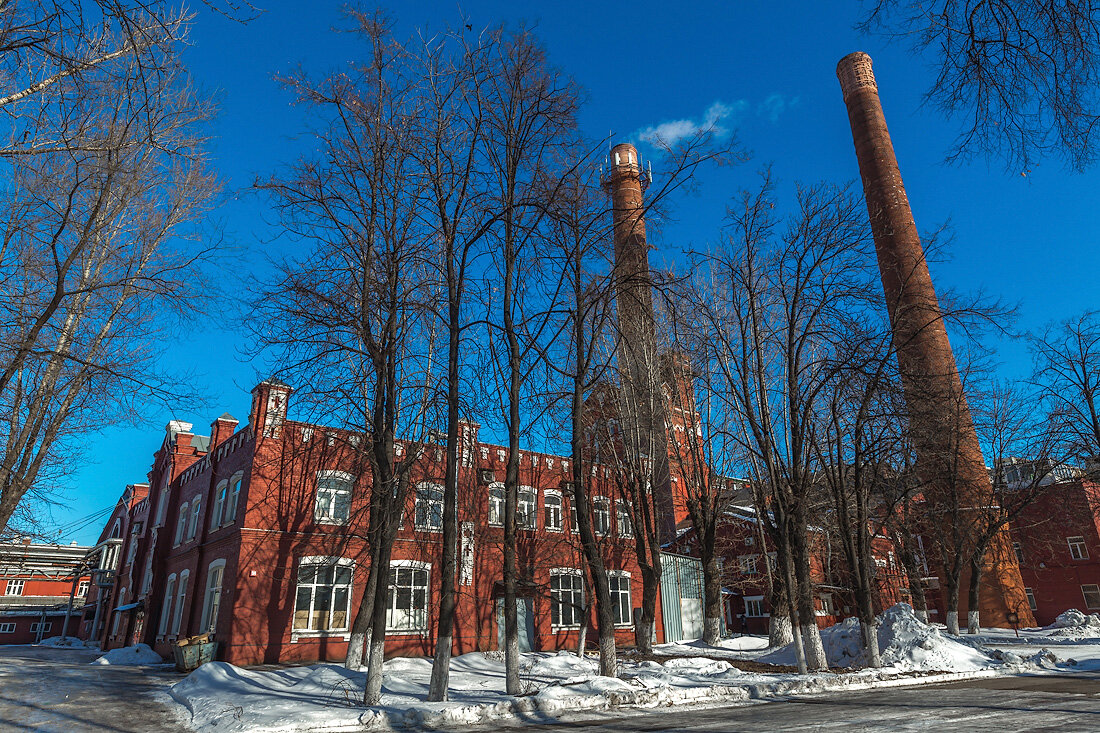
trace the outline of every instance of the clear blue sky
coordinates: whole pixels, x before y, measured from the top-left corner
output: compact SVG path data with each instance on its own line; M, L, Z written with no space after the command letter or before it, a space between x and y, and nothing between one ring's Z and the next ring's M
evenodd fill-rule
M859 180L850 132L834 69L841 56L858 49L872 54L885 110L918 226L924 231L950 219L956 236L951 260L933 268L938 288L979 289L1021 304L1022 327L1034 327L1096 306L1091 274L1100 271L1100 251L1095 244L1095 200L1100 169L1076 176L1051 160L1025 176L1005 172L998 161L947 166L942 158L957 129L933 110L920 107L930 76L928 63L880 37L861 37L853 28L861 8L860 2L640 2L461 2L461 12L475 28L506 21L534 23L555 64L573 74L590 95L581 122L590 135L630 139L648 127L679 120L701 120L717 102L735 111L725 119L755 156L748 165L708 173L699 194L676 203L675 218L652 244L669 256L687 247L706 245L720 227L726 203L739 187L753 185L754 171L769 162L788 192L795 182ZM329 1L256 0L267 12L244 26L199 7L186 59L198 83L222 101L213 150L219 170L232 188L241 189L309 146L299 135L303 118L271 76L300 66L319 72L338 68L363 54L353 36L332 34L342 3ZM239 358L243 335L206 318L193 324L194 332L164 345L164 358L194 372L211 406L179 405L176 410L150 409L141 427L106 426L90 440L89 458L61 494L68 507L55 510L57 522L66 522L112 504L127 483L143 481L169 418L195 422L195 432L206 433L211 420L226 411L246 421L250 389L262 367ZM240 248L241 266L258 265L266 250L296 246L276 240L261 202L245 195L233 197L222 210L228 240ZM387 5L401 29L436 28L460 22L459 2L420 0ZM1018 344L1005 344L1000 353L1005 378L1027 372L1027 354ZM91 542L100 530L92 526L61 539ZM227 279L226 290L239 291L240 283Z

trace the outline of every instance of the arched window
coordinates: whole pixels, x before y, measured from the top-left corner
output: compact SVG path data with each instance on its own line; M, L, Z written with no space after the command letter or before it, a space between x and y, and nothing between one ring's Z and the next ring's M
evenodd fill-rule
M217 619L220 608L220 600L224 570L226 562L223 558L212 562L208 568L207 581L200 627L200 633L212 632L216 630Z
M435 484L422 484L417 488L416 497L414 523L415 529L434 531L442 530L443 520L443 487Z
M527 486L518 486L517 523L517 527L525 529L537 529L537 494L534 488Z
M343 631L349 629L350 605L354 564L352 560L338 557L303 557L299 562L293 622L293 630L322 632Z
M236 521L239 502L243 479L243 472L239 472L230 479L229 486L229 493L226 505L224 520L226 524Z
M214 493L215 499L213 504L210 527L215 529L222 524L228 495L229 486L228 481L222 481L217 486Z
M121 537L121 519L116 519L113 526L109 537L113 539Z
M562 496L560 492L554 491L546 491L544 498L544 510L545 526L546 530L558 532L562 530L562 521L563 517L562 508Z
M171 630L171 635L178 635L180 630L183 614L184 613L189 575L189 570L183 570L180 574Z
M159 636L164 636L167 632L171 621L173 605L175 600L175 592L177 575L174 573L168 576L163 597L161 615L158 630Z
M488 520L490 525L498 526L502 526L504 513L504 485L498 482L490 485L489 492L489 515Z
M336 471L322 471L317 473L317 482L315 512L315 521L332 524L343 524L347 523L349 516L351 493L354 483L354 477L347 473Z
M188 541L193 540L197 533L202 510L201 501L201 497L196 496L193 501L191 508L190 519L188 526L187 537Z
M177 546L182 543L189 516L189 502L184 502L180 508L174 540L173 546Z

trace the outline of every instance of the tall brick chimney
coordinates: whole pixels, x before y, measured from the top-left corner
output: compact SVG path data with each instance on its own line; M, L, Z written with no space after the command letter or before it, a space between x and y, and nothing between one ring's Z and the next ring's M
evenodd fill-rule
M952 489L958 492L958 504L963 507L974 506L991 496L990 483L936 295L887 128L869 55L858 51L841 59L836 70L849 116L877 257L910 419L911 438L917 457L917 471L928 489L924 493L934 511ZM983 570L983 582L979 603L983 625L1008 626L1007 613L1017 612L1021 625L1034 625L1018 567L1004 531L990 548ZM959 607L965 606L965 577Z
M669 469L669 445L664 397L660 389L661 371L657 353L652 287L645 227L643 189L645 180L637 151L633 145L623 142L612 149L603 183L611 198L613 212L615 261L614 280L619 331L619 369L622 382L621 407L624 438L650 457L649 475L660 523L660 540L665 543L675 537L675 504Z

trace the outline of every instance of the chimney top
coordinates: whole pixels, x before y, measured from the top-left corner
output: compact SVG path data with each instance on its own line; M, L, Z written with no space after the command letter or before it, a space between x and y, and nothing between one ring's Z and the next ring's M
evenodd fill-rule
M877 92L877 85L872 68L872 61L870 56L864 52L854 52L842 58L838 64L836 71L840 83L844 99L846 102L850 95L860 90L867 89Z
M629 143L619 143L612 148L610 155L610 162L613 167L628 167L640 170L640 166L638 154L635 146Z
M216 421L238 423L237 419L233 417L230 413L226 412L219 416Z

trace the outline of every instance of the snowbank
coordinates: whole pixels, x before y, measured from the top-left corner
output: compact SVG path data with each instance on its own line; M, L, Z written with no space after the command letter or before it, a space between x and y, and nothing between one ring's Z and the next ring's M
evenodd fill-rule
M1046 627L1052 637L1064 637L1074 639L1082 639L1100 637L1100 614L1093 614L1087 615L1076 609L1069 609L1058 616L1052 624Z
M122 648L113 649L91 662L91 664L106 665L137 665L164 664L164 659L147 645L140 643L136 645Z
M42 640L39 644L41 646L60 648L87 648L84 641L73 636L68 636L64 637L58 636L54 636Z
M899 672L926 671L941 671L962 672L983 669L997 664L998 660L985 652L946 636L936 628L921 621L908 604L897 604L879 616L878 636L882 666ZM829 665L833 667L850 668L867 666L862 643L862 634L858 619L850 618L839 624L822 630L821 637ZM793 665L797 662L792 644L760 657L757 661L774 664Z

